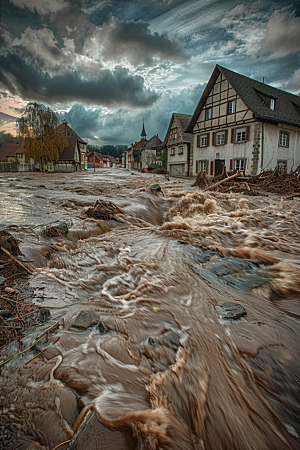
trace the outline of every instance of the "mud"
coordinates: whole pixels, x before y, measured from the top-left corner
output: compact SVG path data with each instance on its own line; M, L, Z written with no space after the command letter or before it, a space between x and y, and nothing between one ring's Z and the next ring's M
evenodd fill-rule
M2 449L51 449L64 442L59 448L72 450L115 449L275 450L300 448L299 365L300 220L299 199L285 200L277 196L247 198L239 194L201 193L190 181L166 180L161 176L140 173L133 177L126 171L102 169L95 173L61 174L32 174L29 181L23 174L1 175L1 229L9 231L20 241L21 250L36 269L30 283L35 304L51 311L51 320L24 337L22 350L27 348L41 336L46 335L34 347L0 367L1 372L0 389ZM88 218L84 212L100 198L122 209L122 222ZM215 308L225 303L239 304L246 312L239 318L223 319ZM53 222L65 222L69 228L66 236L43 237L42 230ZM18 343L14 341L0 352L0 364L19 352ZM162 187L164 197L153 195L149 187L155 183ZM55 323L50 333L44 332Z

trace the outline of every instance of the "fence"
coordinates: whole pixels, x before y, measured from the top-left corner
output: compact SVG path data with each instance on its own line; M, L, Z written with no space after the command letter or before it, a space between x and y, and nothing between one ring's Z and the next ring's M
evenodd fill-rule
M32 163L28 163L8 162L0 162L0 172L17 172L21 171L23 172L34 171L34 164Z

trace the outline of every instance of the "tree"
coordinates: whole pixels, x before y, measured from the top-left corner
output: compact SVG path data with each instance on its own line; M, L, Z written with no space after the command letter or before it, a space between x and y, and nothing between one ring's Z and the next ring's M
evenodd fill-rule
M167 169L167 148L163 148L165 149L162 149L161 155L161 159L163 168Z
M59 160L59 153L69 144L59 127L59 115L44 105L33 102L27 104L24 112L21 117L17 120L18 130L20 138L24 140L24 151L25 159L28 160L32 159L40 165L42 171L45 163Z

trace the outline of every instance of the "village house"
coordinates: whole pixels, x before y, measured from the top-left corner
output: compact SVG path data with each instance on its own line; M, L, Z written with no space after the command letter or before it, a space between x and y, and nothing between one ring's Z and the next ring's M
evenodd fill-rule
M144 120L143 124L140 141L133 144L122 153L122 167L126 168L129 170L137 170L141 171L146 170L150 167L154 167L161 164L160 158L162 142L158 137L158 135L153 136L151 139L147 140L146 138L147 136L145 131ZM159 157L159 163L157 162Z
M217 65L214 70L188 126L186 132L192 134L191 145L191 151L192 175L196 176L198 172L203 171L210 177L221 174L225 164L227 170L233 169L242 171L246 174L257 175L263 168L272 169L279 166L289 171L296 168L300 163L300 97L239 74Z
M43 168L44 171L53 172L71 172L87 169L86 147L87 143L82 139L64 122L59 127L69 143L67 145L60 153L58 161L52 161L47 163ZM14 163L14 170L23 171L27 171L40 170L39 163L35 163L31 158L31 162L26 161L23 152L24 145L22 144L4 143L0 151L0 162L9 163ZM10 171L10 166L6 165L6 169Z
M191 134L185 131L192 117L191 115L179 114L173 113L162 147L167 149L167 169L171 176L190 176L190 154Z
M87 157L88 168L110 168L115 166L115 159L113 156L109 155L103 155L99 152L93 151Z

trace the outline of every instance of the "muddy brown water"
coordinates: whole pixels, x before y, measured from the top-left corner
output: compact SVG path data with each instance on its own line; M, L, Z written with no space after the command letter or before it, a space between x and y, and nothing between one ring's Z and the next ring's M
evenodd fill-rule
M60 449L92 450L135 449L275 450L300 448L299 336L300 248L300 200L285 200L274 195L254 198L232 194L204 193L191 186L191 180L167 180L160 176L135 174L122 170L102 170L73 174L0 174L1 228L9 231L21 241L21 250L37 269L30 283L35 303L51 310L50 326L57 321L62 325L38 346L1 366L0 395L0 449L51 449L68 440ZM125 212L123 221L100 221L85 217L84 211L99 198L112 201ZM248 314L237 320L222 319L214 307L232 301L243 306ZM47 239L40 234L44 226L55 221L67 222L69 230L67 237ZM19 352L18 344L14 342L0 352L0 363ZM23 351L42 333L38 327L23 339ZM148 189L153 182L161 184L165 197L153 195ZM90 319L90 326L85 329L75 327L83 317ZM24 365L41 350L41 355Z

